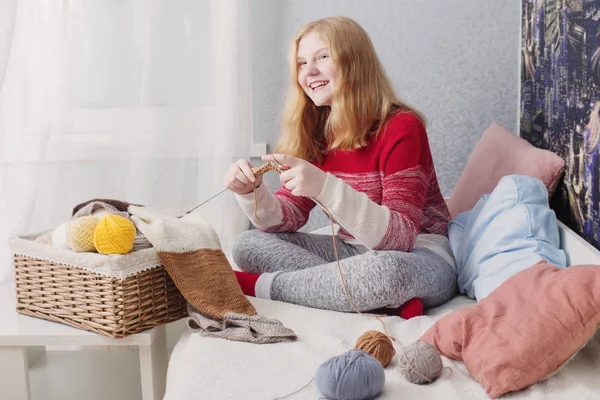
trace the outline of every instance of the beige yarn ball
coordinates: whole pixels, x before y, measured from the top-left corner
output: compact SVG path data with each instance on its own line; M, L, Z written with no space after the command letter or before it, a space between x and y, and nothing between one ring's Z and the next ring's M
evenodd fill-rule
M114 214L102 216L94 233L94 244L97 251L102 254L126 254L132 250L136 235L136 228L132 221L127 218Z
M67 236L67 241L69 246L73 251L80 252L95 252L96 250L94 244L94 234L99 221L98 217L92 216L83 216L67 222L66 226Z
M429 343L421 341L416 341L405 348L398 358L398 370L409 382L417 384L425 384L434 382L440 376L443 369L443 364L440 353L437 348Z

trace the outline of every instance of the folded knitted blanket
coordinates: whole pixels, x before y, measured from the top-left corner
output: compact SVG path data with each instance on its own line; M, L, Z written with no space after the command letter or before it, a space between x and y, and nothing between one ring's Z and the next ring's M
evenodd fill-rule
M258 315L255 309L245 296L223 251L218 237L213 227L205 221L200 215L192 213L179 218L150 210L146 207L130 206L128 210L135 225L146 237L157 251L162 264L190 306L188 325L192 330L207 336L257 343L272 343L295 340L296 336L293 331L283 326L281 322Z

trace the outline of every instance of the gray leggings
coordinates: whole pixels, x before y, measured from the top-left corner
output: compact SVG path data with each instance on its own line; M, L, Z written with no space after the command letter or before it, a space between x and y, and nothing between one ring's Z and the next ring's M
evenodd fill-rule
M345 294L333 248L333 240L331 236L298 232L294 233L267 233L254 229L245 232L238 237L233 249L233 259L240 270L253 273L280 272L273 280L270 293L271 299L315 308L346 312L354 311ZM455 296L457 291L456 274L451 265L432 251L415 247L412 252L388 251L367 252L361 255L355 247L336 238L337 250L348 291L355 306L362 312L384 308L396 308L413 298L419 298L427 309L443 304Z

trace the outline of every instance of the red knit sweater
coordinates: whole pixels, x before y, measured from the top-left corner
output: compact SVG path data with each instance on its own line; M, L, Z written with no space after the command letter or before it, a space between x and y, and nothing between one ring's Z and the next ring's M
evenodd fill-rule
M350 151L335 150L325 156L324 163L319 167L329 174L323 190L316 199L328 208L340 226L339 236L343 239L358 239L374 249L408 251L412 250L418 233L428 233L446 235L450 215L438 184L425 127L413 114L403 113L391 118L384 126L378 137L372 140L366 148ZM315 202L309 198L295 196L283 186L273 194L280 206L281 212L280 217L265 218L253 221L258 228L268 232L296 231L306 223ZM262 197L266 196L264 187Z

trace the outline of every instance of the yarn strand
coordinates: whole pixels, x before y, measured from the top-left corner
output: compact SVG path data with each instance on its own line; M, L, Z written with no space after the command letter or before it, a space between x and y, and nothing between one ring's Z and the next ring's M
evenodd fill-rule
M342 270L336 243L335 230L333 218L331 211L326 206L316 199L313 199L327 214L330 220L332 232L332 237L334 252L336 258L338 269L344 290L347 299L355 312L361 315L374 317L376 319L381 323L385 334L391 341L395 341L396 339L388 333L385 323L383 321L382 316L362 313L355 305L349 293L348 287L344 276ZM279 173L290 168L278 161L276 157L272 155L273 158L278 165L274 165L273 163L268 163L256 169L257 172L261 172L263 174L271 170L275 171ZM256 194L255 197L255 216L256 218L257 203Z
M285 399L297 393L298 393L310 385L314 379L314 376L311 380L301 387L295 391L282 397L278 397L273 399L274 400L280 400Z
M344 276L342 270L337 248L333 218L331 213L327 207L317 200L313 199L315 201L321 206L328 216L330 220L332 231L332 237L334 252L336 259L340 276L345 293L346 296L350 304L356 313L360 314L360 315L373 317L379 321L382 325L385 334L390 340L395 341L396 339L388 333L386 326L381 316L371 314L367 314L360 311L354 303L349 293L348 287Z
M385 336L389 338L392 341L397 341L394 337L390 335L383 320L383 316L363 313L356 306L352 300L342 270L336 243L334 222L331 211L323 204L314 198L313 200L321 206L328 216L330 220L332 231L332 238L334 250L340 276L346 297L355 312L361 315L373 317L381 323ZM276 163L268 162L258 167L251 169L255 177L261 176L270 171L281 173L290 168L283 164L273 155L272 156ZM258 202L256 188L253 188L254 204L254 216L256 220L259 220L258 213ZM211 199L226 191L223 190L197 206L193 208L197 208ZM187 212L190 213L193 209Z

